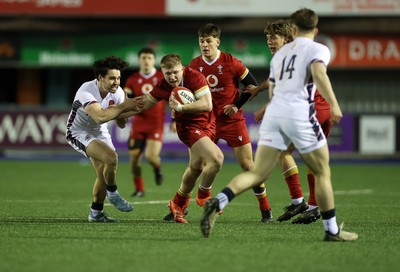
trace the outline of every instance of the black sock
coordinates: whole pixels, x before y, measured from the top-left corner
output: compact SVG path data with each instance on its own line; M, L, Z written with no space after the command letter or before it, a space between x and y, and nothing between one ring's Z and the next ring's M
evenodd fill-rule
M323 212L321 212L321 215L323 220L327 220L334 217L335 215L335 209L333 209Z
M117 185L111 185L113 186L106 185L106 187L107 191L114 192L117 190Z
M104 204L102 203L98 203L92 202L91 209L99 211L102 211L104 207Z
M229 203L235 196L231 189L227 187L226 187L220 192L226 195L228 199Z

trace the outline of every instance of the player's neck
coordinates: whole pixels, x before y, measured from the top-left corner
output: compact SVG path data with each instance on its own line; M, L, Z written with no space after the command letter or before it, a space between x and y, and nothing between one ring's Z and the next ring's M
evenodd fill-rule
M203 56L204 60L209 63L213 62L214 61L219 57L220 53L219 49L218 51L217 49L216 53L209 57L207 57Z
M155 68L153 66L152 68L140 69L140 73L142 73L144 75L150 75L152 72L153 74L153 72Z

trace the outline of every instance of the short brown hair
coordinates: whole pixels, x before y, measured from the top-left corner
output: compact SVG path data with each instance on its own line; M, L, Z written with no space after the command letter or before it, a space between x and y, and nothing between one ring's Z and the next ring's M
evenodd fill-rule
M198 37L206 37L211 36L215 38L220 38L221 31L219 27L216 25L211 23L207 23L199 28L198 33Z
M182 63L181 58L179 55L175 54L167 54L169 55L165 55L161 60L160 64L161 68L164 68L169 69L174 67L177 65Z
M314 11L310 9L304 8L293 13L290 17L290 22L298 27L300 31L312 31L317 26L318 22L318 17Z
M280 19L276 21L271 23L272 22L267 22L267 24L264 30L264 35L278 35L283 37L286 38L287 42L291 42L293 39L291 31L291 27L290 23L286 20L284 20Z

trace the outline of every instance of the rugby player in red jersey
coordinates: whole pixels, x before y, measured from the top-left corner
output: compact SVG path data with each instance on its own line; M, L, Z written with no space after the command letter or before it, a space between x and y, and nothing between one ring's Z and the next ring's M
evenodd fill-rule
M161 101L152 108L134 116L132 120L130 134L128 144L130 159L130 167L133 178L133 182L135 190L132 196L137 197L144 197L144 182L142 174L142 161L143 155L148 163L153 167L156 185L161 185L163 178L161 170L161 160L160 156L162 145L162 137L164 129L165 115L165 101ZM152 48L145 47L140 50L138 54L139 62L139 70L133 74L127 79L124 90L128 95L128 97L136 97L149 94L157 83L163 78L163 73L155 68L156 54ZM174 130L172 122L170 129Z
M206 78L211 89L213 104L213 110L216 117L216 144L221 139L226 141L233 150L237 160L244 171L250 170L253 165L252 149L250 139L241 107L245 104L250 96L248 93L240 93L239 88L239 81L245 86L250 85L257 85L257 81L245 65L239 60L230 54L219 50L221 29L216 25L210 23L200 27L198 31L198 39L201 55L192 60L188 67L192 68L202 73ZM253 188L254 193L258 200L262 218L260 222L272 222L271 208L267 198L265 185L263 183ZM201 183L200 183L196 199L197 205L204 206L206 201L211 198L211 188Z
M179 139L188 147L189 155L189 163L183 175L180 186L174 197L169 203L169 208L171 212L164 219L166 222L172 216L174 221L178 223L187 223L184 212L188 205L192 191L196 183L197 179L201 176L201 184L206 187L211 187L213 182L223 163L224 156L222 152L214 142L215 132L215 119L212 113L212 98L207 81L201 73L192 69L183 66L179 55L174 54L170 54L163 57L161 61L161 67L164 77L154 88L152 92L143 97L144 110L148 109L163 100L168 101L171 109L175 111L176 127ZM196 99L194 103L182 105L171 95L172 90L179 86L183 86L192 91Z

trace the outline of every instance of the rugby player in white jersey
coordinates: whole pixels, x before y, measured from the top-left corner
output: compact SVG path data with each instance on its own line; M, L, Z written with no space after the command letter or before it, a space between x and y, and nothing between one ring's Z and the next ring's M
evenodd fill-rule
M275 168L282 151L286 150L291 143L296 147L304 161L314 174L316 194L325 230L324 241L352 241L358 238L358 234L342 230L343 224L339 228L336 221L336 215L329 163L329 153L325 136L317 119L314 104L314 95L317 88L321 94L331 106L332 123L336 124L341 120L342 113L332 88L327 72L327 66L330 60L330 50L325 46L313 41L317 31L318 16L312 10L304 8L297 11L290 16L294 41L283 46L274 56L271 62L270 73L270 90L273 95L271 102L265 112L260 128L260 137L255 157L255 165L251 170L238 175L214 198L207 201L200 222L201 231L204 237L208 237L213 227L218 214L233 198L267 179Z
M93 198L90 212L88 218L88 222L118 222L118 220L110 217L103 211L106 196L110 202L120 211L129 212L133 210L132 206L119 195L116 183L116 175L118 164L118 156L113 145L107 126L108 121L114 120L119 127L123 128L126 124L127 118L138 112L143 104L141 98L128 99L120 85L121 71L128 67L128 63L120 58L114 56L110 56L97 61L92 65L96 79L83 83L78 90L75 96L67 123L66 140L74 149L90 159L95 170L96 178L93 189Z

